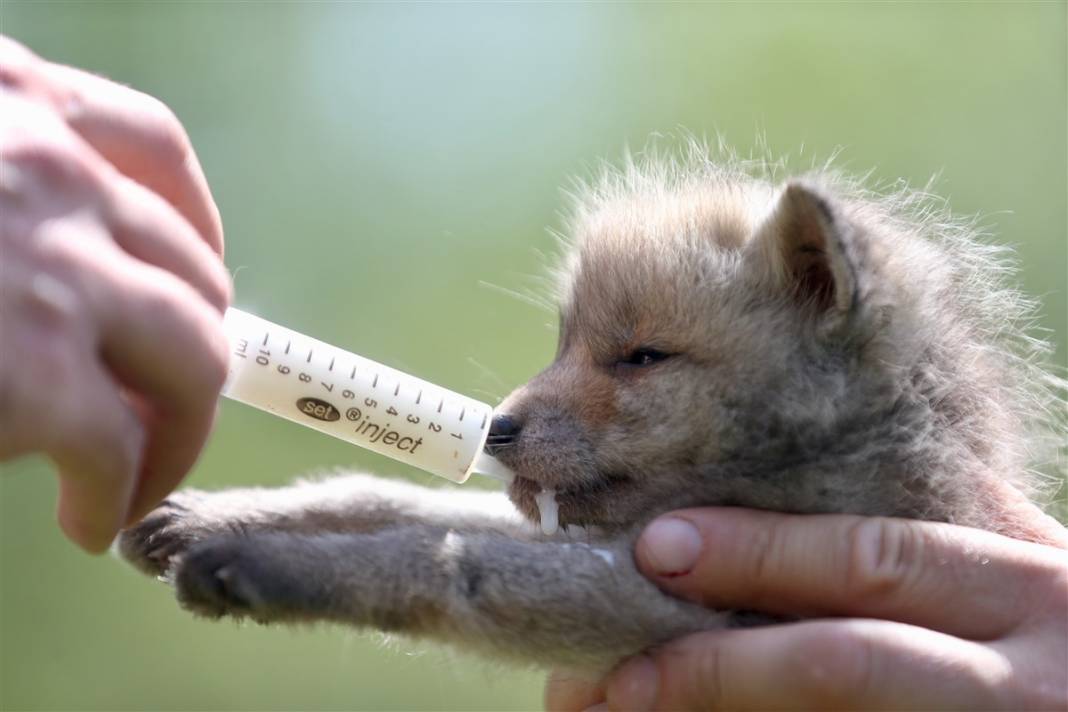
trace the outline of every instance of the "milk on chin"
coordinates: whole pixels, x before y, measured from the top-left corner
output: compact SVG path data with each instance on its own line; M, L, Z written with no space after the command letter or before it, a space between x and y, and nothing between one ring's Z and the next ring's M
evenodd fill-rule
M551 488L547 488L534 495L534 498L539 510L540 516L540 524L542 532L547 535L553 535L558 531L559 525L559 505L556 499L556 490Z

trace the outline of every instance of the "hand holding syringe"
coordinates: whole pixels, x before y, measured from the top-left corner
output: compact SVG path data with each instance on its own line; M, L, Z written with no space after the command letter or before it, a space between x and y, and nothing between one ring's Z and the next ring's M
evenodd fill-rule
M493 407L233 308L226 312L224 327L231 344L230 368L223 395L457 482L464 482L472 471L510 481L512 473L483 450L492 418Z

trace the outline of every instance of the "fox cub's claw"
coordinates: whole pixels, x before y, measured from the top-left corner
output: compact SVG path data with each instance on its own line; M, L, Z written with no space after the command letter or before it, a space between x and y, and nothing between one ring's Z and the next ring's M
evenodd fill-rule
M122 557L146 574L157 576L162 576L168 573L179 556L195 543L211 536L231 530L224 520L211 514L213 508L208 504L212 494L195 490L185 490L171 495L147 515L143 520L120 533L117 544Z

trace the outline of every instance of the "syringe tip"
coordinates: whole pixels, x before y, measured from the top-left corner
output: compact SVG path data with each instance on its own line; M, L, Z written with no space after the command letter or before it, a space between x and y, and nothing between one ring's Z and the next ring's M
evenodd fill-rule
M494 457L483 451L479 453L472 468L472 472L496 479L506 483L510 483L515 479L515 474L507 467Z

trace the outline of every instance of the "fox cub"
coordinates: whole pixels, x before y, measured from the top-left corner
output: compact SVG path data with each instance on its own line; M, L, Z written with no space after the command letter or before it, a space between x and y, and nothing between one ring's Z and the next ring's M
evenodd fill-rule
M877 194L827 169L782 182L765 166L695 148L682 158L633 161L580 192L566 228L571 245L561 267L559 342L554 362L500 404L488 448L517 474L504 493L431 489L356 474L279 489L178 492L120 537L120 550L138 568L173 581L180 604L201 615L247 617L263 622L335 621L446 641L494 656L538 664L601 667L631 653L693 631L744 624L746 615L710 610L664 595L636 571L630 549L643 524L668 509L705 505L731 505L803 513L837 512L927 519L978 527L1020 538L1039 538L1010 504L1016 490L1034 493L1033 469L1064 444L1063 382L1043 369L1048 346L1025 333L1034 306L1007 283L1012 272L1000 251L982 243L974 225L956 220L932 197L902 189ZM534 525L547 490L555 490L561 530L547 534Z

